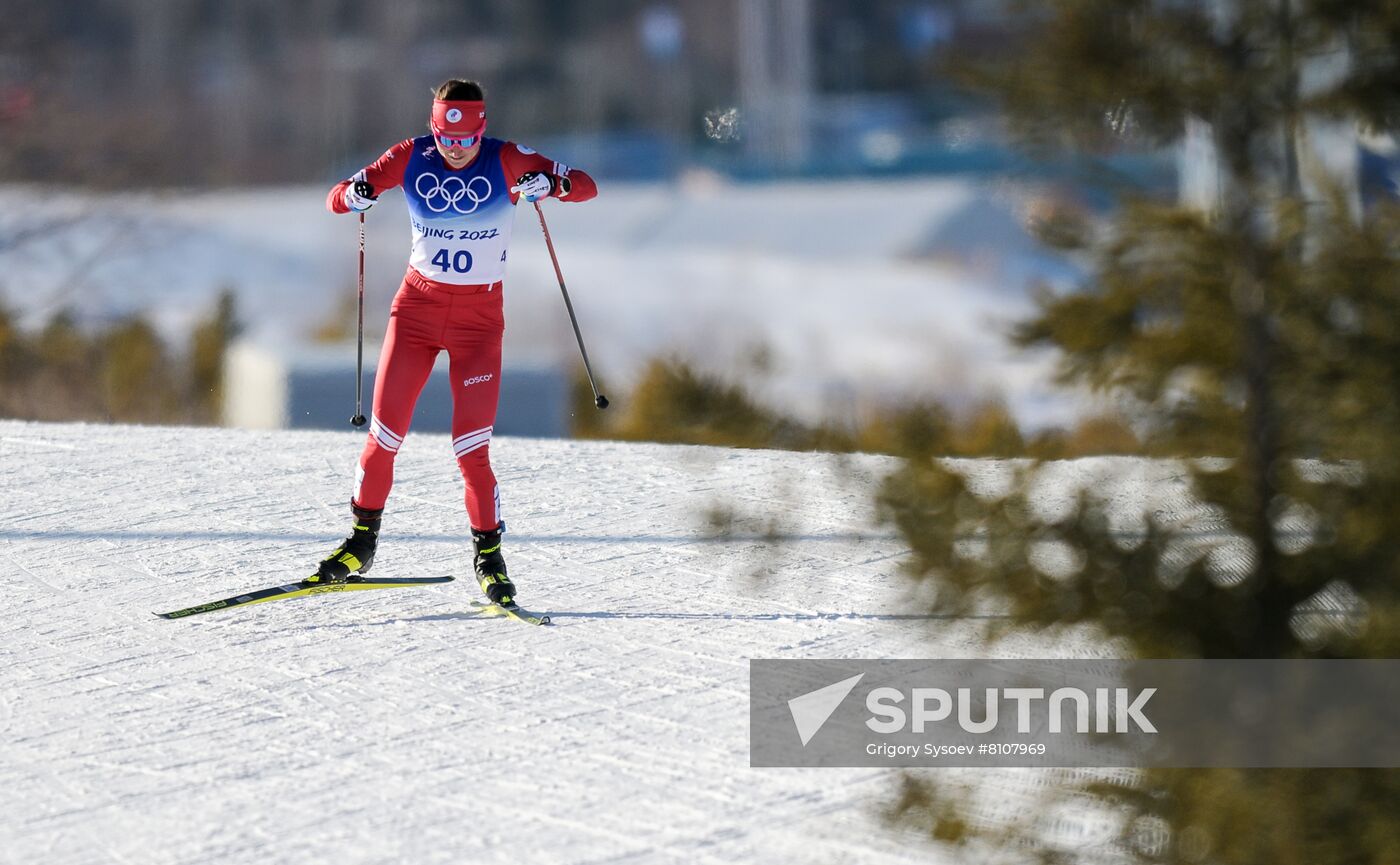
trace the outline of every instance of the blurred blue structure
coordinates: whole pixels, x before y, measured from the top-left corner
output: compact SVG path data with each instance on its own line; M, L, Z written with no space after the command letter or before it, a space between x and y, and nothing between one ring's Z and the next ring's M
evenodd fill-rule
M287 351L252 342L242 342L231 347L226 360L223 423L240 428L347 429L355 398L353 345L312 346ZM548 366L508 365L502 372L500 405L494 429L496 435L555 438L568 436L568 382L563 372ZM452 403L446 356L440 357L418 402L413 417L413 432L451 432ZM366 401L374 391L374 367L379 347L366 346L367 362L362 381Z

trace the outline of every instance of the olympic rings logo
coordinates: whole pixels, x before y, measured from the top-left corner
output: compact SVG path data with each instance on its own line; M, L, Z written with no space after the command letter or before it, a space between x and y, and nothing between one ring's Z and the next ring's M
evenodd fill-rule
M432 213L441 213L451 209L460 214L465 215L473 213L479 205L490 197L493 190L489 179L483 176L477 176L466 182L458 177L440 178L434 174L425 172L419 175L415 183L415 190ZM464 198L470 202L469 208L459 204ZM426 189L425 182L430 184Z

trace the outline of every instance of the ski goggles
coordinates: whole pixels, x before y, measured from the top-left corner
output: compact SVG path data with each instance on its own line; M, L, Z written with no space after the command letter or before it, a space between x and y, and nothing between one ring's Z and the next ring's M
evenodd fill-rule
M469 148L473 146L477 140L476 136L461 138L453 138L445 136L437 136L436 140L443 149L450 149L454 147Z

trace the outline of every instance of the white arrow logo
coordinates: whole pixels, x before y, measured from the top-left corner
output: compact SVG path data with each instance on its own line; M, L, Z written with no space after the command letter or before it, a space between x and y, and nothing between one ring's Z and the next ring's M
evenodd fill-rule
M789 700L788 705L803 746L808 744L865 674L863 673L849 678Z

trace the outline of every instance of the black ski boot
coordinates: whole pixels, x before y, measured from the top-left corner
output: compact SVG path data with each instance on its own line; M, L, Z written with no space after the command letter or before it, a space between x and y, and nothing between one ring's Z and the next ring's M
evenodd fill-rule
M355 521L351 535L329 556L321 562L316 573L304 580L305 584L333 583L344 582L351 578L361 576L370 570L375 554L383 509L371 510L361 508L351 502Z
M515 587L508 577L505 563L501 551L501 537L504 526L500 525L494 531L484 532L473 529L472 534L475 549L474 568L479 585L490 602L504 606L514 606Z

